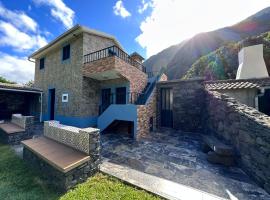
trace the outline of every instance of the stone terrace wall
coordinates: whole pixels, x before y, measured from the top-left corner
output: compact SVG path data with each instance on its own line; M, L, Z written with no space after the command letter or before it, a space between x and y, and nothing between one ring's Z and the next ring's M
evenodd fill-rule
M207 92L206 99L207 104L206 131L214 134L232 144L238 153L239 155L239 163L245 171L259 183L263 187L270 193L270 169L269 171L270 163L270 117L263 114L252 108L240 103L236 100L218 92Z
M205 98L205 92L203 84L203 79L191 79L189 80L181 80L165 81L158 83L157 88L158 88L157 103L158 107L157 120L157 124L159 125L161 124L160 113L161 108L160 107L161 103L160 98L160 88L172 88L173 92L173 128L181 130L190 132L199 131L203 130L202 121L201 117L204 110Z
M99 157L99 145L100 140L99 129L92 128L88 128L82 129L75 127L63 125L61 124L57 121L45 121L44 124L44 136L71 147L89 155L96 155L96 153ZM93 152L96 151L98 152Z

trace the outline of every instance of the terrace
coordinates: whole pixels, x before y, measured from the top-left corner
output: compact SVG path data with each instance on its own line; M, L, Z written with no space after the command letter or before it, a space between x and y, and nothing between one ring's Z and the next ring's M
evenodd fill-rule
M139 70L142 74L146 74L146 69L142 64L135 60L131 58L132 57L118 47L116 46L112 46L101 50L84 55L84 61L83 74L84 76L99 80L105 80L121 78L121 75L125 77L126 76L124 72L124 71L128 70L129 71Z

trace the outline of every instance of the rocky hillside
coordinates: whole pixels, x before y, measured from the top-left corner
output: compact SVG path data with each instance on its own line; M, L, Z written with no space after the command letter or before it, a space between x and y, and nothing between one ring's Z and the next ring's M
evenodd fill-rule
M231 42L237 42L247 37L256 36L262 33L266 32L270 30L270 6L252 16L230 27L226 27L215 31L205 33L201 33L188 40L186 40L177 45L172 46L151 57L144 62L144 64L147 68L148 71L158 71L160 68L165 67L167 68L167 74L170 79L177 79L183 77L191 67L193 63L197 61L201 56L206 55L214 51L220 47Z
M236 43L231 43L223 46L219 48L215 51L203 56L194 63L187 73L183 78L185 79L199 77L203 77L208 80L234 79L235 79L239 63L238 62L238 53L240 49L244 46L249 46L259 44L264 44L264 57L269 73L270 71L270 31L259 36L250 37L240 42Z

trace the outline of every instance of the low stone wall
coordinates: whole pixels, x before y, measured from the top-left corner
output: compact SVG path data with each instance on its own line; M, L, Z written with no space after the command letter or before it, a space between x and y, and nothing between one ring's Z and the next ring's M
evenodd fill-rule
M41 172L40 174L42 179L45 183L46 184L53 187L60 191L66 191L71 188L72 188L77 184L84 182L89 177L94 175L99 169L98 167L100 163L100 159L92 159L92 158L87 162L73 169L66 173L61 172L57 170L49 164L35 154L31 151L26 148L24 148L23 153L23 158L27 161L29 165L33 166L36 169Z
M270 164L270 117L261 113L255 109L240 103L236 100L227 96L227 95L216 92L212 92L206 91L206 107L207 111L205 117L205 129L207 133L211 133L233 145L239 155L238 161L244 171L252 177L265 189L270 193L270 172L269 168Z
M94 150L97 150L97 145L99 145L99 129L92 128L88 128L82 129L75 127L63 125L61 124L57 121L48 121L44 122L44 136L59 142L89 155L93 153Z
M34 116L24 116L21 114L12 114L12 118L11 123L15 124L21 127L26 130L29 129L31 129L31 127L34 123Z
M32 133L27 131L20 132L9 134L4 131L1 128L0 131L0 139L3 143L13 145L20 144L21 141L26 139L30 139L32 137Z

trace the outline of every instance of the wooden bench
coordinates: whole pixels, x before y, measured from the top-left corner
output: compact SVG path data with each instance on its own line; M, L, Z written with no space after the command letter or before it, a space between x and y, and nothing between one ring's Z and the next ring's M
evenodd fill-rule
M21 141L32 137L32 135L31 128L34 123L34 117L32 116L23 116L20 114L14 114L12 115L12 119L10 122L6 122L0 123L0 136L1 140L5 143L12 144L19 144Z
M42 177L45 182L61 191L65 191L86 180L90 176L91 176L99 170L100 158L100 141L99 130L93 128L81 129L74 127L63 125L56 121L49 121L44 123L44 136L28 140L22 141L24 147L23 154L23 159L43 173Z
M226 144L225 144L213 136L208 135L204 135L206 136L203 136L203 144L202 148L203 152L207 153L207 160L211 163L217 164L221 164L227 166L231 166L235 164L234 158L235 154L234 149L230 146Z

